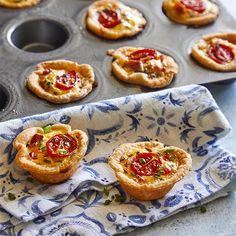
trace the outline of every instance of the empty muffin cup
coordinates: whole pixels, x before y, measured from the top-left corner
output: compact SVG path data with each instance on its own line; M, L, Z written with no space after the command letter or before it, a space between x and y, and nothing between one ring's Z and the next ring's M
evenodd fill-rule
M69 38L69 33L64 25L54 20L48 19L36 19L24 22L17 26L12 28L9 33L8 39L13 46L20 49L28 52L39 53L47 52L58 49L66 43Z

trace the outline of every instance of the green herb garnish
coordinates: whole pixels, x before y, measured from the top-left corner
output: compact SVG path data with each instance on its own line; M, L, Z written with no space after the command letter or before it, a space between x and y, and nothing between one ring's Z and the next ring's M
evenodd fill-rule
M145 164L146 162L147 161L143 158L139 158L139 163L141 164Z
M47 81L46 84L49 88L51 86L51 82Z
M108 199L108 201L107 199L104 203L104 205L109 205L112 201Z
M200 212L204 214L204 212L205 214L207 210L205 206L201 206L200 208Z
M46 146L43 146L39 148L43 151L46 151Z
M165 173L165 172L163 168L164 167L160 167L158 171L158 175L159 173L160 175Z
M170 161L176 161L177 157L174 155L173 154L170 158Z
M45 159L44 158L44 162L50 164L51 162L51 160Z
M66 150L62 149L58 149L58 154L67 154L68 152Z
M10 192L8 194L8 199L11 201L15 200L16 198L15 194Z
M103 189L103 193L108 197L109 195L109 191L106 187Z
M45 125L47 126L43 126L42 128L45 134L49 133L50 131L51 133L51 125Z
M33 183L34 181L34 179L30 177L28 177L27 176L26 181Z
M173 153L174 151L174 149L168 149L164 151L166 154Z
M120 195L119 194L115 194L115 202L120 202L120 203L124 202L124 198Z

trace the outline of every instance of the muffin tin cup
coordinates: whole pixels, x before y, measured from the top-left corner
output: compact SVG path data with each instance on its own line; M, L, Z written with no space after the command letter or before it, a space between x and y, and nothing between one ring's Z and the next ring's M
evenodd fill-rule
M142 1L128 0L121 1L125 4L142 12L147 21L147 24L142 32L131 38L127 38L113 41L101 38L88 31L85 24L86 12L88 6L94 1L76 1L72 0L64 1L49 1L45 0L42 4L35 7L17 11L8 9L2 15L0 26L0 72L0 83L4 88L1 89L2 96L1 109L5 109L1 113L0 120L5 120L10 118L41 113L64 107L68 107L95 101L157 90L126 83L119 80L112 75L111 69L112 57L107 56L107 50L112 48L115 49L125 46L136 47L149 47L154 48L163 53L173 57L179 66L179 71L168 88L191 84L203 84L224 81L228 81L236 77L236 72L225 73L212 71L204 68L194 61L190 55L192 46L197 42L202 35L221 31L232 31L235 27L235 22L220 3L217 2L220 8L220 15L216 22L207 26L198 28L189 27L172 22L164 14L161 8L162 2L151 0ZM27 75L34 69L35 65L43 61L55 59L65 59L75 61L81 64L90 64L94 69L98 86L86 97L81 100L71 103L59 105L53 104L39 98L31 93L25 86L25 80ZM12 110L18 111L16 113L8 112L10 106ZM12 16L10 21L9 14ZM14 85L9 87L8 84Z
M82 43L81 38L79 31L73 21L69 18L64 17L63 19L53 16L46 14L40 14L36 15L28 15L26 18L25 15L21 15L8 23L5 27L3 31L3 46L7 51L9 57L18 55L22 59L27 61L31 61L48 60L51 58L60 57L64 57L65 53L69 53L70 50L74 50L70 46L76 47Z

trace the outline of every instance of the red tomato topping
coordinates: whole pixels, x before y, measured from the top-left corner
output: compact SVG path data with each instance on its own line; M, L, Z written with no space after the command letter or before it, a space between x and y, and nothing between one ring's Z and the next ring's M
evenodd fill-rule
M155 157L156 155L155 153L140 153L136 155L131 164L131 169L137 174L143 176L149 176L154 174L157 172L158 168L161 164L161 160L158 157ZM155 158L153 158L154 156Z
M181 3L188 9L195 11L199 13L203 13L206 9L206 5L204 1L205 0L181 0L180 3Z
M72 154L77 148L77 140L70 135L68 134L59 134L55 135L50 139L47 141L46 146L48 155L53 158L64 157L66 157Z
M29 156L33 159L37 159L37 152L32 152L28 154L30 155Z
M142 69L142 62L141 61L133 60L129 60L128 62L127 60L126 66L127 66L133 70L136 71L141 71Z
M232 48L228 46L221 44L217 44L219 43L211 45L211 46L208 52L209 57L216 62L220 64L224 64L229 63L233 60L234 60L234 54Z
M112 28L116 26L121 23L121 19L118 13L114 10L108 9L104 9L100 14L98 18L99 23L102 24L103 27L108 28Z
M43 75L46 75L50 73L52 71L50 69L46 69L43 71Z
M149 48L145 48L143 49L137 50L133 52L128 56L130 58L128 59L135 60L142 60L144 61L154 59L156 55L156 51L153 49Z
M30 147L33 147L39 144L43 139L43 135L39 133L38 133L34 134L34 135L28 143L29 148Z
M76 84L79 80L79 78L76 72L74 71L69 71L69 72L61 76L57 76L56 81L56 82L55 86L60 89L63 90L69 90L75 87Z
M165 174L167 175L171 173L172 171L171 167L167 166L165 166L164 169Z

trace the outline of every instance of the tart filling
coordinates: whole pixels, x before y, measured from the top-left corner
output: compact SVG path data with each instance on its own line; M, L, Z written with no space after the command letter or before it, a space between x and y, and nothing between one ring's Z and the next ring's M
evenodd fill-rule
M157 181L163 181L174 175L177 171L178 167L178 160L174 149L164 149L154 148L150 149L143 148L145 149L135 149L130 152L128 152L126 157L121 157L120 162L125 172L129 178L131 178L140 183L153 183Z
M173 78L178 72L178 66L172 58L164 54L163 54L152 48L142 48L124 47L118 49L115 51L109 51L108 53L113 56L114 60L112 64L112 69L117 78L129 83L133 83L142 85L147 86L153 88L161 88L166 86L170 84Z
M61 182L69 178L75 171L81 158L83 157L86 151L88 138L84 132L80 130L75 130L71 131L71 127L69 125L58 124L54 125L49 125L43 128L35 127L29 128L21 132L16 138L13 143L14 148L18 150L16 157L16 162L19 167L28 171L38 180L45 183L56 183Z
M161 198L167 194L174 185L177 182L183 178L187 174L191 167L192 161L191 157L188 153L181 149L173 146L168 147L164 147L162 143L158 142L140 142L136 143L129 143L123 144L116 148L109 158L109 164L114 171L119 182L124 190L134 197L141 200L152 200Z

